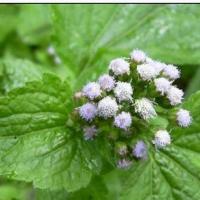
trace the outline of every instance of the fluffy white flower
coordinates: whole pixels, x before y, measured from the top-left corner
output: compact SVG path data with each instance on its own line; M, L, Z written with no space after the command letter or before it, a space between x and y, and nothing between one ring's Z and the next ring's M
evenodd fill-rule
M84 95L85 96L92 100L100 96L101 95L101 91L100 86L98 83L95 82L91 82L89 83L85 86L84 87L82 91Z
M134 60L139 63L144 62L146 58L146 54L142 51L137 49L135 51L134 49L131 53L131 55L130 55L132 60Z
M131 166L132 162L128 159L124 158L122 159L120 159L117 164L117 167L121 169L127 169Z
M189 111L184 109L180 109L177 113L176 116L177 114L177 120L178 124L182 127L188 127L192 122L192 118Z
M165 68L163 70L163 75L164 75L168 77L173 80L180 78L180 72L176 66L172 65L165 65Z
M132 120L130 113L126 112L122 112L116 116L114 122L115 126L122 129L126 130L131 126Z
M133 88L132 87L130 83L124 82L117 82L117 85L114 90L115 95L119 101L119 102L124 101L132 101Z
M86 121L90 121L95 118L95 117L97 114L97 107L93 104L91 103L87 103L83 105L79 108L79 113L81 117L82 118L86 120Z
M155 135L155 139L152 141L154 145L158 148L163 148L170 144L171 142L171 138L169 133L165 130L160 130L156 132Z
M168 92L169 88L170 90L171 82L167 79L162 77L160 78L154 79L154 83L157 91L161 93L161 95L163 95Z
M156 69L155 67L154 67L149 63L145 64L142 64L137 66L137 71L140 76L142 80L147 81L149 81L155 78L159 73Z
M118 109L118 106L114 98L113 100L112 98L108 96L106 97L105 97L101 100L99 101L98 106L98 114L99 116L104 118L105 119L115 116Z
M165 68L166 64L158 61L154 61L150 63L152 67L154 67L157 73L160 74L161 71Z
M95 125L86 127L83 129L84 133L84 139L87 140L92 140L97 134L97 130L95 126L93 126Z
M113 89L115 85L115 81L113 77L106 74L105 74L101 76L100 77L98 81L100 85L100 87L104 90L109 91Z
M140 98L142 99L138 99L136 100L134 106L135 104L135 112L139 114L144 120L147 120L155 117L156 115L157 117L157 114L153 106L153 104L149 99L145 98Z
M142 141L138 141L133 149L133 155L137 158L141 158L145 159L147 156L147 148L145 143L141 140Z
M118 58L116 59L115 59L110 62L109 69L112 70L112 71L116 76L125 74L129 74L130 72L130 64L123 59L122 58Z
M184 93L183 92L182 90L177 88L178 87L172 86L171 86L169 90L167 92L167 97L169 100L171 105L175 106L176 105L181 103L183 98Z

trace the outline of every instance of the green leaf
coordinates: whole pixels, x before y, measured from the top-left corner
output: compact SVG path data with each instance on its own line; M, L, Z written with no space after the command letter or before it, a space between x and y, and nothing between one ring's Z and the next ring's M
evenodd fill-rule
M137 48L141 48L154 58L168 63L179 64L199 64L199 60L200 34L199 36L200 27L198 26L200 14L200 7L193 5L105 5L53 5L52 8L53 11L54 37L56 41L58 51L65 61L68 67L73 70L77 77L74 85L76 89L81 87L87 81L95 78L101 73L105 71L111 59L121 56L127 57L132 49ZM185 13L189 13L186 18Z
M200 89L200 78L199 80L200 74L200 66L196 71L196 72L189 84L186 91L186 97L188 97L192 94Z
M35 80L41 79L42 77L43 72L48 71L43 67L42 67L39 65L35 64L28 60L18 59L10 58L8 58L1 61L0 68L2 72L2 78L3 90L5 90L7 92L15 88L24 86L26 82L29 82Z
M18 15L19 10L16 6L10 5L1 5L0 8L0 38L0 42L2 42L8 34L15 30L17 24L16 15Z
M37 190L36 192L37 196L37 200L43 200L44 198L47 200L64 200L68 199L73 200L81 200L79 199L86 200L91 199L100 200L104 199L106 200L113 199L112 197L108 196L108 191L105 184L104 183L102 178L100 177L102 176L95 176L87 187L72 193L68 193L64 190L51 191L49 190Z
M5 175L10 178L30 182L32 181L34 186L40 188L60 189L64 188L69 191L73 191L85 186L89 183L92 176L100 171L101 165L101 161L96 151L97 147L92 143L83 141L81 135L76 132L75 128L67 128L66 126L68 115L72 108L71 103L71 93L70 88L67 82L62 83L56 76L50 75L45 75L42 80L28 83L22 88L13 90L6 96L0 98L0 161L0 174Z
M23 42L32 45L39 45L49 43L51 34L51 23L50 19L49 6L47 5L39 5L34 4L36 5L21 5L21 8L20 13L18 17L17 31Z
M200 184L200 148L199 144L200 140L200 92L193 95L184 103L183 107L191 111L193 122L189 128L176 128L171 130L172 140L172 144L164 150L158 150L156 151L152 144L148 143L149 149L149 160L142 162L135 162L131 170L126 172L123 177L124 181L120 199L127 200L137 198L137 200L151 199L168 200L175 200L179 199L190 200L196 200L200 199L200 190L199 192Z

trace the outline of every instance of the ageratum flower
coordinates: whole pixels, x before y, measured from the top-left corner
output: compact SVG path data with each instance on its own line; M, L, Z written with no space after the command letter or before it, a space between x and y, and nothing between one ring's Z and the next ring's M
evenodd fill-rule
M151 64L147 63L146 64L142 64L137 66L137 71L141 79L145 81L149 81L157 77L155 76L158 76L159 72L159 71L156 70L156 68L154 68Z
M137 158L141 158L145 159L147 156L147 149L146 144L142 141L138 141L133 149L133 155Z
M130 167L132 163L129 159L124 158L119 160L118 159L117 167L121 169L126 169L130 168Z
M163 63L158 61L153 61L149 63L152 67L156 70L157 74L160 74L165 67L167 65Z
M180 72L176 66L172 65L165 65L165 68L163 70L163 75L164 75L173 80L177 80L176 79L180 78Z
M86 127L83 129L84 133L84 139L87 140L92 140L97 134L97 130L95 126L93 126L95 125Z
M146 58L146 54L142 51L137 49L135 50L133 50L130 55L132 60L137 61L135 62L140 63L145 62Z
M122 112L116 116L114 121L114 125L119 128L126 130L130 127L132 123L132 119L130 113L126 112Z
M126 145L127 144L125 144L121 142L119 143L117 143L117 153L122 156L126 155L128 153L128 149Z
M161 77L161 78L154 79L154 83L157 91L161 93L161 95L163 95L167 93L171 86L171 82L165 78Z
M172 86L171 86L169 90L167 92L167 97L169 100L171 105L175 106L176 105L181 103L183 98L184 93L183 92L182 90L177 88L178 87Z
M179 126L184 127L188 127L192 122L192 118L189 111L184 109L181 109L177 112L176 116L177 114L177 121L179 125Z
M129 74L130 72L130 64L123 59L122 58L118 58L113 60L110 62L109 69L115 74L113 75L119 76L117 75Z
M98 83L94 82L91 82L89 83L85 86L84 87L82 93L83 91L84 96L88 97L90 100L93 100L101 95L101 91L100 86Z
M96 105L95 105L91 103L87 103L83 105L79 108L79 113L81 117L82 118L87 121L91 121L96 117L97 113L97 109Z
M148 120L155 117L156 116L157 116L156 112L153 106L153 104L149 99L145 98L140 98L142 99L138 99L136 100L134 106L135 104L135 112L139 114L144 120Z
M98 106L98 114L99 116L104 118L105 119L115 116L118 110L118 106L116 100L108 96L106 97L103 98L103 99L99 101Z
M132 101L133 88L132 87L130 83L124 82L117 82L117 85L114 90L114 93L116 97L119 101L119 102L126 101Z
M114 88L115 84L115 81L113 77L106 74L105 74L101 76L100 77L98 81L101 88L106 91L110 91Z
M171 138L169 133L165 130L160 130L156 132L155 135L155 139L152 141L153 143L156 147L157 148L163 148L170 144L171 142Z

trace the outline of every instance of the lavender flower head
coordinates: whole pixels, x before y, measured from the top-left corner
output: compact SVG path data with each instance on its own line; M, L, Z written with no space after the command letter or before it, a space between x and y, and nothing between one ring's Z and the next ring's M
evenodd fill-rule
M164 69L163 70L163 75L164 75L173 80L180 78L180 72L176 66L172 65L166 65Z
M118 154L121 156L125 156L128 152L128 149L126 144L122 143L117 143L117 149L116 149Z
M114 122L115 126L122 129L126 130L130 127L132 123L132 119L130 113L124 112L122 112L116 116Z
M109 69L115 74L113 75L119 76L117 75L129 74L130 72L130 64L123 59L122 58L118 58L113 60L110 62Z
M134 106L135 104L135 112L139 114L144 120L148 120L155 117L156 115L157 117L157 114L153 106L153 104L149 99L145 98L140 98L142 99L138 99L136 100Z
M171 86L171 82L165 78L161 77L161 78L154 79L154 83L157 91L161 93L161 95L163 95L167 93Z
M105 97L101 100L99 101L98 106L98 114L99 116L104 118L105 119L115 116L117 111L118 111L118 106L116 101L114 101L116 100L108 96L106 97Z
M171 142L171 138L169 133L165 130L160 130L155 133L155 138L152 142L155 146L157 148L163 148L170 144Z
M98 81L100 85L101 88L106 91L110 91L114 88L115 84L115 81L113 77L106 74L105 74L101 76L100 77Z
M130 83L124 82L119 82L121 81L117 82L117 86L115 87L114 92L115 95L119 101L119 102L126 101L132 101L133 88L132 87Z
M133 149L133 155L137 158L139 158L146 159L147 155L147 149L146 144L142 141L138 141Z
M91 82L89 83L85 86L84 87L82 93L83 91L84 96L88 97L90 100L93 100L101 95L101 91L100 86L98 83L94 82Z
M130 55L132 60L136 61L138 63L145 62L146 58L146 54L142 51L138 49L134 50L133 50Z
M97 113L97 108L94 104L90 103L87 103L83 105L79 108L79 113L81 117L82 118L86 120L86 121L90 121L94 119L96 117Z
M171 105L175 106L176 105L181 103L183 98L184 93L183 92L182 90L177 88L178 87L172 86L171 86L169 90L167 92L167 97L169 100Z
M117 167L121 169L129 169L132 163L129 159L124 158L119 160L118 159Z
M137 66L137 71L140 76L141 79L145 81L149 81L153 79L157 76L158 76L159 72L160 71L156 70L153 66L152 68L152 65L148 63L146 64L142 64Z
M95 125L86 127L83 129L84 133L84 139L87 140L92 140L97 134L97 130L95 126L93 126Z
M188 127L192 122L192 118L189 111L184 109L181 109L177 112L176 116L177 114L177 121L179 125L179 126L184 127Z

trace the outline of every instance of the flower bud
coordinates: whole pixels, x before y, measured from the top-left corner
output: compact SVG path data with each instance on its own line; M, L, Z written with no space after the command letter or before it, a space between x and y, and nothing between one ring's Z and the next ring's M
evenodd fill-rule
M84 139L87 140L92 140L97 134L97 130L95 126L93 126L95 125L86 127L83 129L84 133Z
M122 142L118 142L116 145L116 150L119 155L123 156L127 154L128 150L126 144Z
M188 127L192 122L192 118L189 111L182 109L181 109L177 112L176 116L177 114L177 121L179 125L179 126L184 127Z
M170 88L171 84L171 82L165 78L161 77L161 78L154 79L154 83L156 88L156 91L160 92L162 96L163 95L166 94Z
M133 60L137 62L138 63L140 63L145 62L146 58L146 54L142 51L137 49L135 50L133 50L130 55L131 56L131 60Z
M165 130L160 130L156 132L155 135L155 139L152 141L153 143L156 147L157 148L163 148L170 144L171 142L171 138L169 133Z
M146 64L142 64L137 66L137 71L140 76L141 79L145 81L149 81L153 79L157 76L158 76L159 73L151 64L147 63Z
M130 113L125 112L121 112L121 113L116 116L115 115L114 125L119 128L126 130L130 127L132 123L132 119Z
M164 69L163 70L163 75L168 77L169 78L173 80L175 80L179 78L180 78L180 72L176 66L172 65L166 65Z
M181 103L183 98L184 93L183 92L182 90L177 88L178 87L172 86L171 86L169 90L167 92L167 97L169 100L171 105L175 106L176 105Z
M130 64L123 59L122 58L118 58L113 60L110 62L109 69L115 74L113 75L119 76L117 75L129 74L130 72Z
M145 159L147 156L147 149L146 144L142 141L138 141L133 149L133 155L137 158L141 158Z
M117 167L121 169L126 169L130 168L130 167L132 163L129 159L124 158L119 160L118 159Z
M114 98L113 100L112 98L108 96L106 97L105 97L101 100L99 101L98 106L98 114L99 116L104 118L105 119L115 116L117 111L118 111L118 106Z
M133 91L131 84L126 82L117 82L117 86L115 87L114 91L116 98L120 101L118 102L125 101L132 101L132 97Z
M90 100L93 100L101 95L100 85L98 83L94 82L92 82L88 83L85 87L84 85L83 92L84 96L88 97Z
M86 120L86 121L90 121L94 119L96 117L97 113L97 108L94 104L90 103L87 103L83 105L79 108L79 113L81 117L82 118Z
M139 114L144 120L148 120L155 117L156 116L157 116L156 112L151 101L149 99L145 98L141 98L141 99L136 100L134 106L135 104L135 112Z
M113 77L106 74L105 74L101 76L100 75L99 81L98 81L100 85L101 88L106 91L110 91L114 88L115 84L115 81Z

